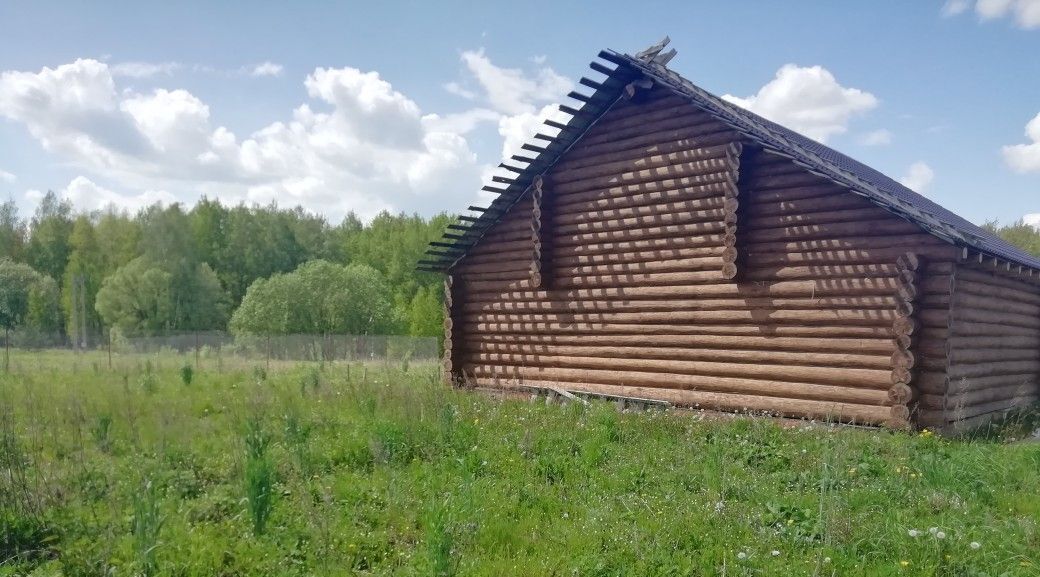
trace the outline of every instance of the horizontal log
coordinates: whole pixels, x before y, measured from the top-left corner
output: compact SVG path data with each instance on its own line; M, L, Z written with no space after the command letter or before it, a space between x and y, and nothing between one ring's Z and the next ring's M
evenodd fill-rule
M953 421L957 421L995 412L1005 412L1015 408L1029 406L1035 402L1040 398L1040 394L1034 392L1025 395L1015 396L1011 398L990 402L957 407L952 409L946 409L946 414L947 418Z
M705 237L671 237L613 241L605 242L592 242L577 244L556 244L553 248L554 257L561 257L583 255L596 255L628 253L639 251L663 251L679 249L698 249L721 250L722 235L705 235Z
M604 120L602 124L598 121L581 140L576 143L575 152L581 154L599 144L610 143L619 140L645 136L677 129L686 129L719 123L717 119L688 105L686 108L669 107L663 110L648 111L642 115L634 115L628 119L614 121ZM673 114L671 118L658 116L669 113Z
M826 264L799 266L780 266L752 268L746 271L744 278L748 281L764 280L805 279L839 277L868 278L883 277L894 277L898 272L894 264L888 263L871 263L857 264L830 263Z
M950 414L956 418L959 408L1010 400L1036 394L1038 390L1035 383L1031 385L1014 385L973 390L944 395L926 394L922 396L920 402L922 407L934 409L949 409Z
M682 177L651 180L639 183L594 187L587 190L575 191L561 191L549 186L556 207L571 210L570 206L579 205L587 206L591 209L614 208L658 202L696 200L701 199L706 201L724 196L725 190L732 188L733 174L726 170L718 170Z
M805 171L792 174L772 175L765 174L759 175L752 171L742 182L742 188L757 197L762 191L780 189L803 188L809 188L825 186L833 186L837 190L844 190L824 178Z
M1031 292L1014 288L1010 288L984 282L976 282L964 277L961 265L958 269L958 275L956 281L956 291L967 293L971 295L1002 301L1009 301L1015 303L1021 303L1040 307L1040 291Z
M877 212L882 210L862 197L850 193L829 195L829 196L806 199L780 200L772 202L764 202L759 199L749 200L746 207L748 215L754 217L797 215L845 210L870 209Z
M632 218L643 219L652 219L663 215L688 214L701 214L700 220L715 219L721 220L726 213L721 196L715 198L659 203L622 208L593 209L583 205L570 205L577 210L564 210L557 205L553 211L553 223L557 225Z
M597 232L607 232L654 227L673 226L684 226L682 230L676 233L683 234L716 233L723 230L722 211L718 209L711 210L665 214L661 214L645 217L627 218L557 223L551 232L551 238L555 239L567 235Z
M949 355L950 363L976 364L985 363L1001 363L1011 361L1019 361L1040 360L1040 348L1035 347L1027 348L1010 348L986 349L969 347L951 348Z
M553 197L554 214L558 215L572 213L578 214L595 213L612 210L641 209L647 207L671 209L661 212L675 212L682 209L693 210L703 210L723 207L725 190L733 188L727 173L713 173L700 177L705 181L680 185L676 188L651 190L644 192L618 195L610 190L618 189L602 189Z
M716 121L703 124L657 131L659 138L653 141L641 135L638 142L628 142L617 139L584 148L580 151L573 150L561 159L550 174L553 179L559 174L607 165L613 163L625 170L625 164L635 166L640 162L653 157L660 156L677 155L674 159L678 161L689 158L686 153L728 144L734 141L736 134L730 127Z
M493 266L487 268L486 265L505 265L505 263L529 263L532 258L534 247L532 241L527 241L527 246L521 249L513 250L501 253L467 256L460 261L453 270L455 272L477 272L481 270L486 270L493 271L497 269Z
M1040 334L1040 316L1016 313L1008 313L968 307L956 307L954 311L954 317L957 323L965 322L972 323L983 323L1005 325L1031 329Z
M695 146L708 139L713 142L722 139L732 141L739 139L738 133L715 120L705 120L687 117L676 121L660 121L611 134L598 139L593 135L586 135L577 142L568 155L576 161L631 149L679 141L689 141Z
M528 386L542 386L563 385L568 391L602 395L663 400L679 406L730 411L753 411L793 417L813 418L827 421L852 422L863 424L885 424L890 418L888 407L802 399L793 399L753 395L717 393L696 390L666 389L643 386L636 386L601 384L573 381L563 383L553 380L524 380ZM479 386L502 387L506 384L493 378L477 378L476 382Z
M555 251L553 255L553 264L575 266L597 264L632 264L650 261L708 258L712 257L725 259L726 249L720 245L711 247L681 248L667 248L656 250L651 250L627 252L615 252L595 254L578 254L570 253L566 256L562 256L560 251Z
M715 119L705 112L692 106L689 101L673 95L662 97L655 91L649 91L644 95L644 99L638 105L634 105L631 101L619 100L597 120L590 133L608 133L614 130L634 127L647 122L661 120L677 116L695 116L707 121Z
M731 173L736 169L733 163L724 153L715 152L721 156L709 157L698 160L623 172L619 172L577 180L562 182L551 182L550 190L559 195L595 190L608 189L623 185L632 185L690 177L707 175L720 172Z
M1028 374L1040 373L1040 361L1032 360L1025 361L1012 361L993 364L950 364L947 369L947 375L951 381L961 378L990 377L990 376Z
M1012 325L987 323L979 322L972 322L961 320L956 320L952 327L951 335L976 337L987 336L1026 336L1031 337L1037 334L1036 329Z
M747 215L745 222L748 227L757 230L822 225L829 225L839 223L857 223L866 221L887 220L886 215L881 213L875 207L865 209L855 209L839 210L823 212L759 216L752 214Z
M554 247L650 240L659 239L672 239L683 236L696 236L691 238L688 246L718 246L723 239L721 232L712 232L704 229L711 229L716 227L700 223L699 224L649 227L599 232L577 233L565 236L554 236L551 241Z
M895 278L836 278L793 281L734 283L727 281L716 284L693 285L684 283L624 287L610 286L591 288L576 287L572 288L557 287L551 294L546 291L535 291L525 288L511 288L495 284L488 286L470 283L463 289L469 294L487 292L497 293L503 300L540 299L550 298L580 300L600 297L637 299L665 297L672 298L710 297L715 298L738 297L807 297L856 296L889 296L894 294L898 284Z
M656 154L640 158L611 161L611 155L603 156L595 163L578 168L555 168L550 175L553 190L558 190L566 183L613 176L625 173L632 173L645 170L659 170L665 173L670 168L684 165L695 166L701 161L728 157L732 155L732 149L727 136L711 146L700 147L661 154Z
M873 221L821 224L757 230L753 228L747 232L746 243L757 243L779 241L791 241L853 236L882 236L896 234L902 235L911 234L919 230L913 225L907 222L895 219L885 219Z
M1040 294L1040 288L1025 281L1017 280L982 270L978 270L975 266L969 263L962 263L958 268L958 283L962 280L1008 289L1029 295Z
M948 310L944 309L926 309L918 312L916 318L922 326L936 328L945 328L949 327L950 321L950 314Z
M1027 372L1020 374L1010 374L981 377L949 379L945 373L931 373L919 375L916 384L924 392L935 394L946 394L953 395L988 388L1012 386L1035 386L1037 379L1036 373Z
M636 263L622 263L618 264L608 263L602 264L598 263L574 266L564 265L554 262L553 272L556 276L581 276L603 274L618 274L622 275L657 272L715 270L723 265L722 257L699 257L701 258L657 260Z
M749 192L747 196L749 210L754 210L758 206L767 206L782 202L830 198L852 194L848 189L829 182L820 182L808 185L804 184L788 186L783 185L770 188L750 188L748 182L742 180L741 188Z
M870 326L889 326L893 324L894 312L883 310L858 310L837 309L833 310L738 310L728 311L706 310L654 312L610 312L606 313L556 312L467 312L464 316L467 322L544 323L565 323L582 324L598 322L617 324L631 323L640 324L669 323L749 323L765 325L815 325L835 323L847 325Z
M469 334L474 332L511 334L516 333L548 333L562 335L618 334L623 335L746 335L764 337L816 337L839 338L892 338L891 329L886 327L855 326L811 326L718 324L714 325L690 325L607 323L603 322L578 324L553 322L476 322L466 321L462 330Z
M793 298L775 298L751 297L740 299L710 298L682 299L626 299L571 300L567 299L542 300L530 299L506 300L478 294L465 300L461 310L472 311L561 311L584 312L723 310L801 310L846 309L856 310L871 309L893 310L896 298L887 296Z
M853 353L865 355L884 356L891 354L894 346L891 339L883 338L864 339L856 338L833 338L707 335L687 335L675 334L647 335L588 334L584 335L475 333L466 336L466 343L498 343L540 346L570 345L631 346L680 347L706 349L738 349L788 351L812 351L822 353Z
M970 348L979 350L994 349L1031 349L1040 348L1040 335L1033 335L1029 336L992 336L986 337L964 336L952 336L945 343L944 354L960 349L966 349Z
M558 357L618 358L648 360L655 359L689 361L709 361L735 363L782 364L788 366L865 368L870 369L887 369L890 365L890 359L883 355L836 353L823 353L810 349L791 351L704 348L628 346L620 345L623 339L619 339L609 346L520 343L493 343L476 340L466 342L466 350L484 353L507 353L512 356L531 357L533 366L541 365L539 359L545 355L549 358Z
M781 253L788 254L818 252L834 252L839 259L845 251L871 251L888 250L899 253L905 252L907 246L912 246L924 256L933 256L937 259L949 261L957 257L957 249L948 244L938 244L934 237L916 233L907 235L873 236L838 236L830 238L812 239L778 239L759 243L749 242L744 245L746 250L750 254ZM935 253L921 252L926 246Z
M836 263L853 264L893 263L898 255L905 251L901 248L859 249L847 249L785 252L773 251L757 252L757 247L764 245L757 245L753 247L745 247L743 251L745 256L744 261L748 267L759 267L774 266L784 264L832 264ZM923 247L921 253L934 255L939 258L953 255L941 247Z
M822 399L881 405L887 404L887 390L858 385L846 386L827 386L817 380L803 381L788 381L772 378L765 372L765 380L749 376L756 373L710 373L668 372L664 370L645 371L636 369L618 369L576 368L541 366L499 366L474 365L467 363L465 371L479 377L506 377L541 380L559 380L608 384L620 384L666 388L696 389L706 391L769 395L775 397ZM751 369L755 365L737 365L737 367ZM644 366L637 363L629 363L631 367ZM613 367L615 364L605 363L601 366ZM722 367L733 366L719 363Z

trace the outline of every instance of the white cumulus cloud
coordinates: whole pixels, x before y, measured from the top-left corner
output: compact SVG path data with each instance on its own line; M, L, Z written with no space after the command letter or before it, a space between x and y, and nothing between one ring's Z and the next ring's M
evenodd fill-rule
M974 5L974 11L980 20L986 21L1004 18L1012 18L1017 26L1024 29L1033 29L1040 28L1040 0L975 0ZM941 9L941 14L945 17L952 17L966 12L972 5L972 0L948 0Z
M1040 228L1040 213L1027 213L1022 218L1022 223L1032 226L1036 228Z
M1020 173L1033 172L1040 172L1040 112L1026 124L1025 133L1031 143L1023 144L1007 145L1002 148L1003 157L1007 165L1013 170Z
M971 6L971 0L947 0L941 8L941 14L945 17L950 17L958 15L968 10Z
M186 89L171 87L142 91L121 85L121 78L163 73L160 68L110 64L85 58L49 69L0 72L0 116L20 124L56 159L77 168L82 174L64 190L79 206L94 207L109 203L133 209L154 200L192 202L202 195L230 202L277 202L287 205L299 204L336 220L350 210L367 219L381 210L404 210L430 214L476 200L482 177L490 173L493 159L478 159L466 137L482 124L496 128L503 142L502 153L512 154L537 131L554 132L540 125L546 116L561 115L551 103L560 101L573 84L540 61L523 70L497 66L480 50L462 53L463 71L455 92L471 103L467 109L449 114L426 111L377 72L347 67L314 69L302 82L303 101L282 117L262 123L253 132L237 134L219 123L220 112ZM273 74L281 70L276 64L266 63L239 72Z
M251 67L250 75L254 77L281 76L284 70L282 65L268 61L266 61Z
M89 211L104 209L111 206L135 212L152 204L157 203L170 204L177 201L176 197L166 191L156 190L148 190L135 194L123 194L115 192L97 184L83 176L77 176L61 191L62 195L69 200L79 209Z
M540 67L533 77L522 70L495 66L484 53L484 49L463 52L462 59L467 68L482 88L491 107L502 113L511 115L536 112L538 103L558 100L573 88L572 80L558 74L549 67Z
M932 168L924 162L919 161L911 164L906 173L899 181L904 186L916 192L923 194L930 186L934 178L934 172Z
M0 169L0 181L8 183L14 183L17 179L16 175L12 173Z
M724 99L801 133L822 143L832 136L846 132L852 117L875 108L879 101L871 93L855 88L848 88L839 84L831 72L821 66L803 67L788 63L779 69L774 79L762 87L756 94L743 98L727 94Z

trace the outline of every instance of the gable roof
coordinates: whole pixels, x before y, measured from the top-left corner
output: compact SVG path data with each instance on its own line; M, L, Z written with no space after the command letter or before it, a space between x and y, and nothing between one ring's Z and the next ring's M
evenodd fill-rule
M495 181L508 185L502 188L487 185L483 189L500 195L477 217L461 217L469 225L452 225L441 242L432 243L427 253L433 259L420 261L419 269L441 271L449 269L520 199L535 177L548 172L565 153L574 145L619 98L626 85L636 79L649 78L655 83L689 99L692 104L714 116L769 152L790 158L793 162L866 198L878 206L919 226L927 232L952 244L1031 269L1040 269L1040 260L868 166L798 133L724 100L699 87L665 66L676 51L660 52L668 42L667 36L662 42L633 56L609 50L600 52L599 57L615 66L611 68L598 62L591 63L590 68L608 76L600 82L584 78L579 82L595 90L590 96L572 92L569 96L584 103L578 110L561 104L561 110L572 115L569 123L561 124L546 120L547 125L560 129L558 136L536 135L535 139L548 142L543 147L525 143L523 149L538 154L533 157L514 156L513 160L527 163L526 167L502 166L517 174L512 180L495 176Z

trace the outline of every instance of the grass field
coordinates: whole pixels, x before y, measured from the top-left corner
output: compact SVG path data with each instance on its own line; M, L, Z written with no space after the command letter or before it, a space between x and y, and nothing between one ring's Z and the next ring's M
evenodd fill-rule
M692 413L618 413L612 404L551 406L444 389L433 365L285 365L191 370L179 357L122 357L110 372L103 357L15 353L10 374L0 374L0 575L416 575L761 575L1040 576L1040 443L1011 443L1025 428L1011 428L971 441L940 439L926 432L911 434L805 424L785 427L769 419L707 419Z

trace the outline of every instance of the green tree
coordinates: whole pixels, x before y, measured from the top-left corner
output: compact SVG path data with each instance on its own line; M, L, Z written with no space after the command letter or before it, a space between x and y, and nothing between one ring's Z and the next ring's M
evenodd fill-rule
M85 346L89 346L89 335L100 333L101 323L95 308L96 295L102 283L104 270L104 258L101 253L93 223L87 215L80 215L75 220L69 242L71 251L63 285L62 302L65 313L67 333L73 341Z
M985 223L983 227L1008 242L1026 251L1035 256L1040 257L1040 229L1034 226L1027 224L1023 220L1019 220L1009 225L1001 225L995 221Z
M410 305L409 334L413 336L441 336L444 331L443 326L442 291L433 286L429 287L424 286L419 288L412 300Z
M16 261L21 260L24 248L26 231L24 222L19 218L17 206L13 199L0 204L0 259L7 258Z
M73 227L71 202L60 198L52 191L48 191L38 207L31 221L29 244L26 249L26 262L40 273L55 279L62 279L71 250L69 240Z
M127 213L110 209L99 213L95 227L95 235L99 251L102 256L102 267L103 277L109 276L135 258L140 255L140 248L142 231L139 221L133 218Z
M178 280L172 273L145 257L139 257L118 270L103 282L96 299L96 310L107 325L115 327L125 334L143 334L174 330L201 330L222 328L226 320L226 302L219 280L210 268L203 263L196 265L192 274Z
M395 332L409 332L412 322L412 302L421 287L437 291L441 280L440 275L415 271L415 264L424 257L430 241L438 239L452 218L442 213L428 220L417 215L393 214L381 212L367 226L359 227L357 219L350 214L338 230L341 257L345 262L366 264L382 272L393 289L392 300L394 304ZM439 322L432 316L429 322Z
M23 263L16 263L8 258L0 259L0 323L5 335L5 371L9 364L9 350L12 331L17 328L26 328L39 333L46 333L61 328L61 315L57 287L53 280Z
M260 279L250 286L241 304L232 317L229 328L237 334L287 334L300 333L385 334L391 327L391 311L388 288L382 274L366 265L352 265L344 266L321 260L316 260L303 265L293 272L274 275L267 279Z

